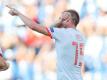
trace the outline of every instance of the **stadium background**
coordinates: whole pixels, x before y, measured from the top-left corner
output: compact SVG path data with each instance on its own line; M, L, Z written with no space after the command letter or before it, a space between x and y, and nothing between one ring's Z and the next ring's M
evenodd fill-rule
M0 80L56 80L56 54L54 48L54 44L49 37L43 35L24 27L25 26L23 22L17 17L13 17L7 13L10 10L3 5L7 3L11 5L17 9L28 17L37 22L46 26L50 26L58 17L63 10L68 9L75 9L79 14L81 19L79 25L78 24L78 29L86 36L85 55L84 62L85 60L85 67L83 73L83 79L86 80L107 80L107 4L106 6L107 0L0 0L0 45L3 49L4 53L3 56L6 58L10 65L10 67L7 71L0 72Z

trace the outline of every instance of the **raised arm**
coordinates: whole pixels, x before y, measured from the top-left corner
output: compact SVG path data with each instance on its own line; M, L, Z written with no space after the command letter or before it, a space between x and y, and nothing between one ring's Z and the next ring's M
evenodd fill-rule
M25 16L21 13L15 9L8 5L6 6L10 9L9 13L13 16L19 16L19 17L25 24L27 26L33 30L34 30L45 35L49 36L48 33L47 28L33 21L27 17Z

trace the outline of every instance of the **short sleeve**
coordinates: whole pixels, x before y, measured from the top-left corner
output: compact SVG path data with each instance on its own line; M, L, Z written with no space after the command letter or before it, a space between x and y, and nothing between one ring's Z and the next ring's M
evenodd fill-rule
M63 32L63 28L59 28L49 27L51 28L47 28L48 34L51 38L56 39L60 39L58 38L62 37L64 30Z

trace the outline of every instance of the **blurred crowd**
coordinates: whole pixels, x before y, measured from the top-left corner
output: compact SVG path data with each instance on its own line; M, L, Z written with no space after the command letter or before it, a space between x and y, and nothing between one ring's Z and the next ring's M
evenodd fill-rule
M50 38L28 28L27 26L25 27L24 23L17 17L12 17L12 16L8 14L9 9L4 6L8 4L19 10L22 13L34 21L42 25L49 27L57 20L61 13L62 12L67 9L74 9L79 13L80 17L80 22L77 27L78 31L79 30L85 35L86 39L86 44L84 50L84 63L85 61L84 71L82 72L83 76L83 80L107 80L107 4L106 6L107 0L0 0L0 47L1 47L3 51L3 55L7 61L10 65L10 67L7 71L0 72L0 80L56 80L56 54L55 50L54 43Z

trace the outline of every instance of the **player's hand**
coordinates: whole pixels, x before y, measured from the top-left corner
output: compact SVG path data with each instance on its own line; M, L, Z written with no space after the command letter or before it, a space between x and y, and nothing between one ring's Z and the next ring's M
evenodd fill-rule
M10 9L9 14L11 14L13 16L18 16L19 12L15 9L8 5L5 6L8 7Z

